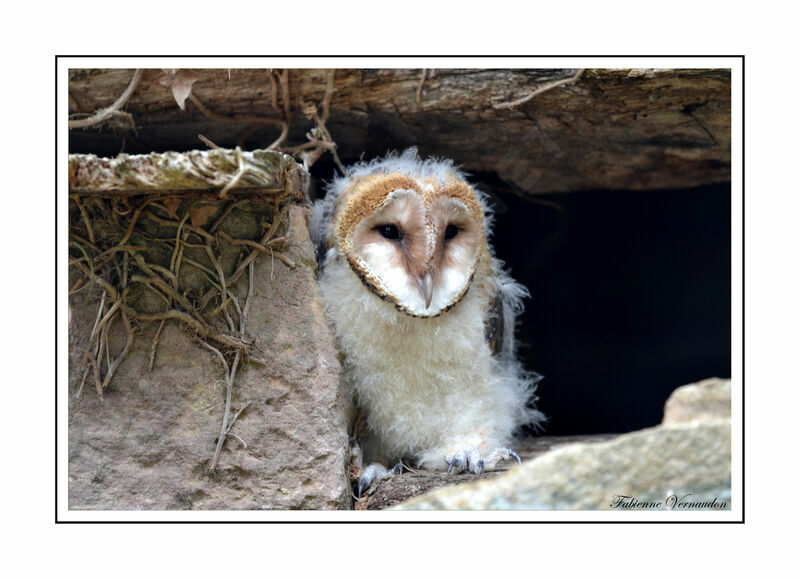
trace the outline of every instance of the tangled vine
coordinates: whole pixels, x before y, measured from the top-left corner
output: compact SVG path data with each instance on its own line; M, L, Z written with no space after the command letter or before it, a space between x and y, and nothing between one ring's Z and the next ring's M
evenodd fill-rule
M86 365L75 396L81 397L90 375L100 398L130 351L142 324L159 323L150 348L148 368L153 369L161 334L166 323L175 322L187 329L195 341L214 354L223 366L226 388L226 401L222 426L210 468L215 469L225 440L246 405L231 418L232 390L237 371L245 360L260 361L253 353L257 347L247 332L247 320L254 289L254 262L259 255L265 254L293 268L296 264L284 253L287 247L286 238L279 235L287 219L288 204L281 205L281 196L231 196L221 199L218 194L190 194L171 193L125 196L71 195L69 245L72 284L70 295L94 290L100 293L99 306L83 355ZM126 341L112 352L112 328L121 325Z

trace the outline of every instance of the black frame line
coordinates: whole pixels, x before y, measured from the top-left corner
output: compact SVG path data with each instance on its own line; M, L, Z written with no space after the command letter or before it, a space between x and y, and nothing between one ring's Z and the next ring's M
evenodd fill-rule
M268 524L490 524L654 524L658 525L689 524L745 524L745 397L745 229L745 54L711 54L689 55L684 54L614 55L515 55L394 55L390 54L378 55L166 55L119 55L55 54L55 63L55 228L56 232L55 253L55 420L55 524ZM605 59L612 58L678 58L682 59L715 58L740 59L742 79L741 95L742 197L742 356L742 406L741 411L742 429L741 494L742 516L740 521L648 521L546 520L506 521L460 520L340 521L303 521L283 520L269 521L201 520L191 521L153 520L76 521L59 519L58 498L58 354L59 347L58 330L58 193L59 177L58 122L59 60L69 58L128 58L135 59L170 58L217 58L222 59L245 58L294 58L298 59L343 58L468 58L472 59L547 58Z

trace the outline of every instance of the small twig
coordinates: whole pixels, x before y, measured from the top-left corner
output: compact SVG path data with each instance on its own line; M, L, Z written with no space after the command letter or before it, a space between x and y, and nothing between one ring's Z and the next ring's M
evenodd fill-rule
M233 275L226 280L230 284L235 283L241 276L249 265L258 255L260 250L255 248L239 265ZM272 223L267 231L260 241L260 245L264 246L273 238L277 230L284 218L283 214L276 212ZM289 209L284 209L285 211Z
M87 353L89 359L93 366L96 390L100 398L103 399L103 389L102 385L103 381L101 375L101 368L103 355L107 347L107 325L100 330L99 341L99 348L96 356L92 357Z
M274 110L280 114L281 112L278 105L278 91L277 84L275 78L276 73L271 69L267 70L267 75L270 81L271 87L271 103Z
M98 324L97 327L97 331L101 331L116 313L121 304L121 300L116 300L112 305L108 312L104 316Z
M89 269L89 277L93 279L94 277L94 262L87 252L80 243L74 241L70 241L69 245L78 249L83 255L82 259L86 259L86 264ZM69 263L71 265L75 265L80 266L81 258L77 259L70 258Z
M218 349L212 346L203 340L198 340L201 345L217 355L221 362L222 362L226 377L227 378L229 372L229 368L226 359Z
M123 256L123 269L121 286L122 290L122 298L124 299L127 293L128 276L129 254L125 253Z
M124 216L130 214L133 210L124 198L120 200L113 199L112 197L113 211L116 215ZM119 205L123 203L127 205L127 209L123 210L119 209Z
M271 102L273 109L281 116L281 135L266 149L271 150L278 150L288 137L290 126L289 111L288 74L286 77L287 82L284 83L283 74L279 75L276 71L271 70L267 72L271 85ZM281 81L281 91L284 104L283 110L280 108L278 102L278 88L276 78L277 76Z
M157 199L146 199L136 210L132 216L131 221L127 230L123 237L116 246L104 252L98 256L98 260L102 257L112 254L117 251L119 251L122 247L126 245L132 234L135 226L142 212L150 203L155 201Z
M572 77L552 82L539 88L520 98L513 101L497 103L493 105L493 109L510 109L516 106L526 103L535 97L556 87L569 84L575 84L583 74L586 69L579 69L577 73Z
M154 337L150 352L148 368L148 372L152 372L154 365L156 351L160 338L161 333L164 327L167 320L165 319L161 321L161 322Z
M284 254L276 251L274 252L270 249L271 253L291 269L295 269L296 265L293 260Z
M210 261L215 269L218 282L220 287L221 298L224 304L228 303L224 296L228 295L227 287L225 277L221 265L217 259L210 245L207 245L205 249ZM235 327L225 306L222 310L228 323L229 328L231 332L235 332Z
M239 409L230 422L229 426L228 427L228 431L229 433L236 421L243 412L249 407L252 402L253 401L249 401L240 409Z
M220 199L225 199L229 191L238 184L239 181L245 173L247 169L243 159L241 148L238 145L235 150L238 166L237 172L228 184L220 191L219 196Z
M220 434L217 441L217 445L209 469L212 473L215 470L223 444L228 433L228 423L232 398L233 383L236 372L241 356L241 351L237 350L228 375L226 378L227 387L226 392L226 403L223 418L223 422Z
M96 242L92 226L87 212L79 196L75 195L70 197L76 204L81 214L83 221L88 233L89 239L93 245Z
M77 293L85 287L90 278L86 274L84 276L77 280L73 287L69 289L68 295L71 296Z
M166 319L173 319L182 322L197 332L201 336L212 339L221 344L228 347L246 351L250 348L250 344L237 337L221 333L189 314L179 310L169 310L161 313L151 314L132 312L126 305L121 306L126 309L136 319L142 321L160 321Z
M142 77L143 73L143 69L136 69L129 85L120 97L109 107L98 111L86 119L70 120L68 123L68 129L91 127L104 121L112 116L126 113L122 113L118 110L127 103L137 87Z
M168 269L162 266L155 264L149 264L150 267L155 271L162 274L162 276L168 280L173 283L174 287L177 289L177 278L175 274Z
M219 149L220 147L218 146L210 140L201 134L198 134L198 138L211 149Z
M254 289L254 263L251 262L249 266L248 278L248 292L246 297L244 309L240 317L240 332L244 338L246 328L246 324Z
M286 244L287 241L285 236L280 236L282 237L275 238L265 243L266 247L273 247L279 245Z
M282 100L283 98L284 119L287 123L291 123L290 102L289 79L289 69L283 69L280 74L279 79L281 90Z
M186 264L196 268L212 276L216 276L215 272L208 268L202 264L184 256L183 260Z
M140 283L144 285L155 294L164 301L167 307L171 307L172 303L170 299L150 283L150 278L145 276L135 275L131 275L131 281L135 283Z
M256 133L263 128L261 125L252 125L243 131L239 137L237 141L237 147L244 148L245 142Z
M121 315L126 329L127 335L126 343L121 353L117 356L113 362L109 362L106 376L102 384L102 389L105 390L110 382L114 374L122 362L127 356L134 342L134 334L126 311L121 309Z
M250 405L252 401L248 401L242 408L238 410L229 423L226 431L225 436L232 436L238 440L242 444L245 449L248 448L246 444L240 437L233 433L231 431L234 425L239 417Z
M240 327L242 327L242 310L239 304L239 302L235 295L229 290L227 290L227 294L230 298L230 302L234 304L240 323ZM240 334L243 334L243 330L240 330ZM230 329L234 332L234 327Z
M271 248L270 250L271 262L271 267L270 280L274 280L274 253Z
M230 202L225 208L218 218L215 221L208 229L209 233L214 233L216 230L222 223L231 213L234 209L246 201L244 200L236 200Z
M321 103L322 114L320 119L323 123L327 121L329 117L330 105L335 88L335 69L328 69L326 77L326 90Z
M107 292L103 290L100 304L94 324L90 334L86 349L87 353L91 349L104 309ZM79 399L82 395L84 385L90 366L85 369L78 391L74 396Z
M420 80L417 88L416 95L416 100L417 104L421 104L422 98L422 94L423 86L425 82L427 74L427 69L423 68Z
M188 232L184 232L181 239L177 240L179 247L178 255L176 261L174 270L175 282L175 288L177 289L180 282L180 277L181 269L184 257L184 247L185 249L184 241L188 236Z
M412 473L415 474L421 471L418 470L410 467L408 465L401 461L403 468Z
M271 144L267 148L267 150L279 150L279 148L286 140L288 136L289 132L289 124L285 122L282 124L282 128L280 136Z
M203 316L207 319L211 319L215 318L218 314L224 310L230 302L230 298L222 299L219 305L210 311L206 312L204 310ZM214 284L217 291L216 293L221 293L221 289L215 284Z
M223 232L218 232L217 236L235 245L252 247L262 252L266 252L268 248L258 242L246 239L238 239L234 238ZM273 241L274 242L279 240L274 240L268 243L273 245ZM283 238L279 238L280 240L285 239Z
M230 436L238 440L245 450L247 448L247 444L237 435L229 431L226 434L226 436Z
M229 423L228 419L230 411L234 378L241 358L242 350L237 350L232 364L226 378L227 385L226 394L226 404L223 417L223 422L220 434L212 461L210 465L210 471L213 472L216 467L222 447L227 436L232 433L230 431L241 413L250 405L250 401L240 409ZM254 287L254 267L251 262L249 265L249 287L244 309L240 315L240 333L244 339L246 327L247 315L249 309ZM242 440L234 435L246 447ZM212 349L214 347L207 346Z
M307 135L314 150L308 154L302 155L303 161L307 168L313 165L326 150L330 151L341 173L344 174L344 168L338 156L336 145L326 126L330 111L330 104L335 88L335 69L330 69L327 73L327 81L325 94L320 104L323 113L320 115L315 112L314 116L316 124L315 129Z
M76 241L70 242L69 241L69 245L77 248L83 255L87 262L93 270L92 263L93 263L87 252L82 246L82 244L88 245L88 246L96 251L100 250L90 242L84 239L77 235L70 233L70 237Z
M93 371L93 376L95 381L96 387L98 394L101 399L103 398L102 389L102 380L100 375L100 371L98 366L97 359L100 353L93 355L89 352L85 352L84 355ZM100 341L100 347L102 350L102 341Z
M177 284L176 263L181 246L181 235L183 226L190 216L190 213L187 211L177 228L175 239L175 247L170 262L170 274L175 280L175 286L177 289Z
M161 225L177 227L181 227L181 222L165 219L158 216L151 212L147 212L146 218L151 220ZM185 223L182 228L208 240L214 240L214 236L210 234L201 228Z
M106 367L107 373L111 366L110 352L109 335L109 331L104 331L102 335L103 335L103 339L105 343L105 349L104 347L105 353ZM105 379L104 379L102 387L105 389ZM116 315L112 320L116 319ZM110 329L110 322L109 327Z

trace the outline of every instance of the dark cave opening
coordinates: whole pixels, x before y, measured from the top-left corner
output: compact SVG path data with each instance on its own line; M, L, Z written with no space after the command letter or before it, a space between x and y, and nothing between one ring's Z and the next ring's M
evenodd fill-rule
M525 366L546 376L539 385L539 407L549 418L546 434L581 434L629 431L660 424L665 400L676 387L710 377L731 377L731 225L730 184L679 191L601 191L542 196L543 203L532 203L513 195L497 195L507 209L498 215L494 233L495 251L532 294L517 330Z

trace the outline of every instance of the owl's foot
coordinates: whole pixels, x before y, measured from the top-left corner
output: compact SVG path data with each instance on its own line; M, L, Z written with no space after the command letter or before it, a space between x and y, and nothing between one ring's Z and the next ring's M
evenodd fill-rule
M373 482L390 477L394 475L402 473L403 467L401 463L396 464L392 469L388 469L384 466L378 463L373 463L363 469L362 473L358 480L357 487L357 497L361 497L369 489Z
M504 447L499 447L483 458L477 449L473 448L462 449L450 455L445 455L445 461L448 465L448 474L454 473L456 474L466 471L476 474L480 474L494 469L498 462L505 461L513 457L521 464L521 459L515 451Z
M403 472L403 467L402 463L396 464L392 469L388 469L383 465L379 463L373 463L365 468L362 467L363 461L363 455L361 447L355 438L351 436L349 440L350 454L350 462L349 475L351 481L357 481L356 486L356 495L358 499L367 491L374 482Z

